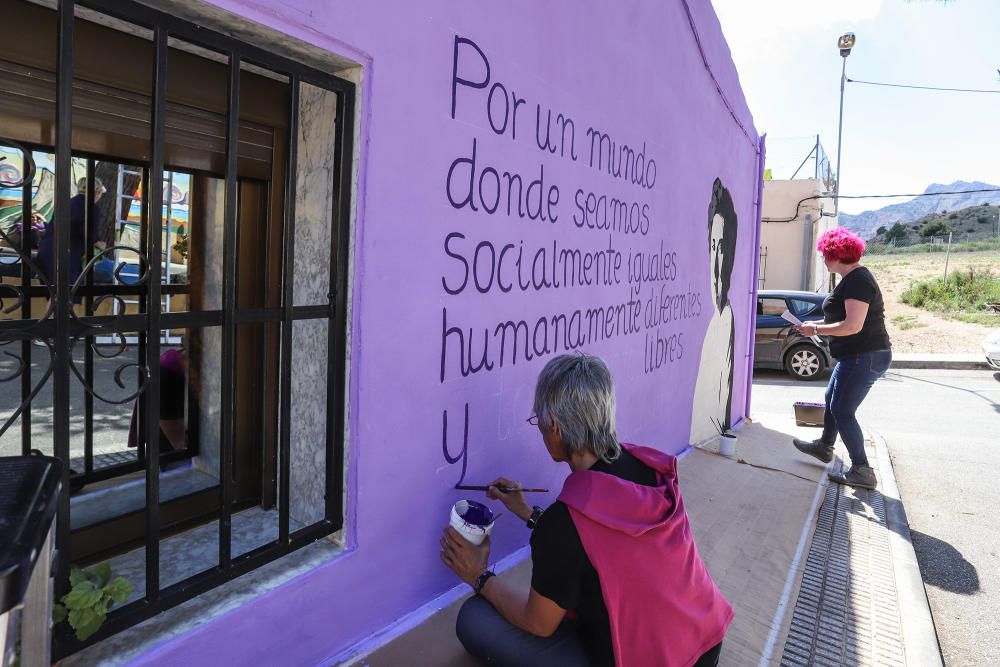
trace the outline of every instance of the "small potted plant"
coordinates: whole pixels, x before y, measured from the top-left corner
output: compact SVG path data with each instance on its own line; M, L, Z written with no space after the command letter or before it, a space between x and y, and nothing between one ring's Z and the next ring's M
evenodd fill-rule
M53 605L53 622L58 623L66 620L74 630L77 638L82 641L93 635L103 623L109 610L115 605L126 601L133 588L132 582L121 576L113 578L110 568L105 562L88 571L75 566L71 568L70 579L71 590Z
M713 420L715 427L719 434L719 454L723 456L730 457L735 456L737 439L737 435L724 426L721 421Z

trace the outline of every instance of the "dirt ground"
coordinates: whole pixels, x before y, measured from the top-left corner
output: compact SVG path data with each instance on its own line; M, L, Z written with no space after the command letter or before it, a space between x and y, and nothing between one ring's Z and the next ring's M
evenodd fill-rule
M920 352L957 354L966 353L981 353L981 343L986 336L1000 326L1000 314L996 318L995 328L948 319L925 310L906 305L900 301L900 296L909 286L912 280L943 276L945 258L943 253L915 253L890 255L866 255L862 261L874 274L881 288L886 308L886 323L894 351L906 353ZM1000 251L951 253L948 264L949 275L953 270L967 270L971 268L989 268L1000 271Z

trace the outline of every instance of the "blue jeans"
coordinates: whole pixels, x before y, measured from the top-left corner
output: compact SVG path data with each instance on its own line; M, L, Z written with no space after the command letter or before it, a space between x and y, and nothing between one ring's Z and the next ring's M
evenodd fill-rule
M824 429L820 440L827 444L835 443L838 431L848 451L853 466L869 465L864 447L864 436L855 415L858 408L875 382L885 374L891 363L892 355L889 349L848 356L838 360L828 384L825 395Z

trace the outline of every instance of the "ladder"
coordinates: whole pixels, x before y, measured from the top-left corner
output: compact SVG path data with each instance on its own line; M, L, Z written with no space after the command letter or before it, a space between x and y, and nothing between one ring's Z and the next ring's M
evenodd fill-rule
M139 259L128 251L122 251L118 245L123 233L127 227L137 225L127 218L133 202L142 202L142 198L147 196L148 184L144 182L142 172L127 165L118 165L117 180L117 201L114 209L116 249L114 255L114 264L116 268L124 262L135 263ZM170 260L173 241L170 225L173 209L173 172L165 171L165 193L161 223L161 234L165 233L165 237L161 250L161 285L169 285L171 281L172 269ZM124 192L125 176L139 176L143 196L138 197ZM123 314L122 305L139 307L139 298L122 298L122 302L112 300L114 315ZM176 345L182 342L181 336L169 335L169 331L162 330L160 336L161 345L167 344ZM112 336L98 337L97 342L111 344L116 342ZM171 294L163 295L165 311L170 311ZM126 343L130 345L138 344L137 336L126 336ZM136 266L136 276L142 267ZM116 277L115 284L122 284ZM127 213L122 214L123 208Z

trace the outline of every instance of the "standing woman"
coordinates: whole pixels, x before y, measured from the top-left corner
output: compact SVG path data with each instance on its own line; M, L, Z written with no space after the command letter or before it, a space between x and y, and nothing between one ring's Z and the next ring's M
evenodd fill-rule
M844 473L829 474L832 481L857 487L873 489L878 485L873 469L869 466L864 446L864 437L855 413L876 380L882 377L892 362L891 347L884 320L884 303L880 289L872 273L858 262L865 250L865 242L858 236L843 228L835 228L822 234L817 244L817 250L822 253L828 270L839 275L842 279L823 303L824 324L806 323L796 327L800 334L830 336L830 351L837 362L825 393L824 427L820 439L810 442L794 439L794 445L801 451L826 463L832 460L834 446L838 432L849 453L852 466Z

